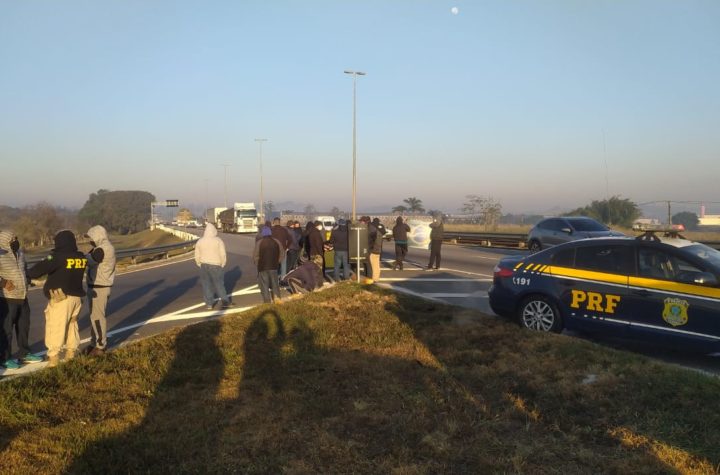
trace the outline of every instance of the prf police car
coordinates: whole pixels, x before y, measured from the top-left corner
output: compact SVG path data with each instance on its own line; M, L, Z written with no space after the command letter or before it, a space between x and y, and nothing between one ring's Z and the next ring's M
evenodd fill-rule
M558 332L564 328L595 332L606 332L616 336L641 339L704 352L720 352L720 251L688 240L677 234L678 228L664 229L657 228L635 238L605 238L585 239L564 244L527 256L504 257L495 268L493 282L489 294L491 308L499 315L516 317L521 325L532 330Z

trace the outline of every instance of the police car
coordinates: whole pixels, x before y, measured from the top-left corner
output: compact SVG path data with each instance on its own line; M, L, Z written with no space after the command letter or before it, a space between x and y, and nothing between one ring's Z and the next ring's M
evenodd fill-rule
M493 283L489 291L490 306L497 315L515 316L521 325L529 329L548 332L559 332L563 329L608 333L614 336L640 339L709 353L720 351L720 251L684 238L678 233L682 228L652 227L636 238L618 237L585 239L564 244L527 256L503 257L494 270Z

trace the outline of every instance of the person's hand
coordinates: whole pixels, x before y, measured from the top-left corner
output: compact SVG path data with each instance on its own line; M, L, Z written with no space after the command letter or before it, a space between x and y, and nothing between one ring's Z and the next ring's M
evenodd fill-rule
M49 291L51 302L56 303L63 301L68 297L64 293L62 289L50 289Z

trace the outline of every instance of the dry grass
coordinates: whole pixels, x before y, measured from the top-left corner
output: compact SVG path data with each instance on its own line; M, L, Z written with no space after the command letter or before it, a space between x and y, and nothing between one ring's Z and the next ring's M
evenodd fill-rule
M370 287L347 284L278 306L262 306L246 314L199 324L134 344L99 359L79 358L61 367L0 384L0 473L177 473L387 473L400 474L461 473L716 473L720 458L720 417L717 408L720 381L568 337L522 332L516 325L463 309L422 301ZM594 383L582 383L592 373Z

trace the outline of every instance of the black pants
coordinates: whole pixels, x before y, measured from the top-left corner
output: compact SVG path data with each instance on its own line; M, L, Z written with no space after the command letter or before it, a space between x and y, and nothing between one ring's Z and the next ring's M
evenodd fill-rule
M430 248L430 258L429 262L428 267L429 268L435 267L436 269L440 267L441 257L441 252L442 240L436 239L431 241Z
M0 363L11 359L12 351L13 327L15 333L17 348L18 346L18 358L21 359L31 352L28 343L28 339L30 323L30 308L27 299L20 303L10 303L5 299L0 299Z
M406 255L408 251L408 247L406 243L400 244L395 243L395 249L396 259L395 264L401 271L403 268L403 263Z

